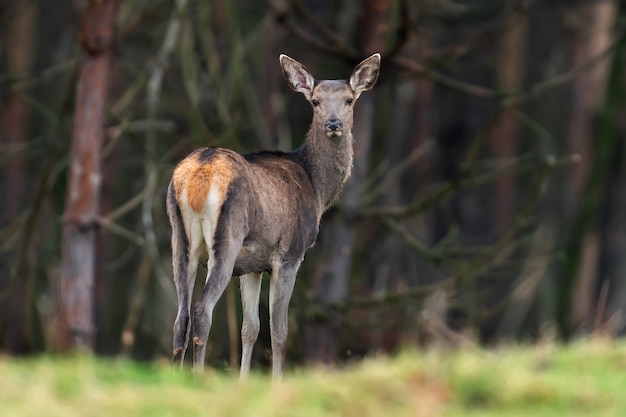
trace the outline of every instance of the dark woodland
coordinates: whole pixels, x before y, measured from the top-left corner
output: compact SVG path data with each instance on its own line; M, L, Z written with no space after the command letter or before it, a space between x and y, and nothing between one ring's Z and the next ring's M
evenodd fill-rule
M290 366L344 363L379 351L392 353L407 347L448 348L546 340L568 341L582 337L621 337L626 330L626 0L270 0L266 1L108 0L0 0L0 349L11 356L83 350L144 360L170 360L176 304L165 197L174 166L190 152L202 146L222 146L241 152L297 149L313 117L309 103L286 84L277 58L282 52L300 61L320 79L348 78L356 63L376 52L382 55L381 73L375 88L360 98L354 110L354 168L339 200L324 215L316 245L306 253L290 304L287 362ZM241 305L238 279L233 278L216 308L206 362L216 369L237 369L240 356ZM261 332L253 356L253 367L267 369L271 361L266 281L261 292ZM200 263L198 281L204 282L207 263Z

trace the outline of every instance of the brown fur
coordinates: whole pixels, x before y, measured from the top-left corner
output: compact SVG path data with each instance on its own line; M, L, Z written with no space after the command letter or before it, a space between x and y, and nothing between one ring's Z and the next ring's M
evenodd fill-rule
M178 310L173 331L174 363L182 365L190 336L194 344L193 368L197 372L202 372L214 307L234 274L240 277L242 309L242 355L240 375L244 379L249 372L253 347L260 330L258 310L262 273L271 273L269 294L270 328L272 347L272 370L274 378L279 379L282 373L288 330L288 307L298 270L307 249L312 246L317 235L322 214L337 198L351 171L353 155L352 142L353 107L360 94L373 86L378 76L381 55L375 54L356 66L349 80L315 80L302 64L284 55L280 56L281 67L291 87L304 95L313 107L313 121L302 145L292 152L267 151L241 155L225 148L202 148L192 153L176 167L168 191L166 203L172 230L172 262L178 300ZM202 293L191 310L191 300L199 259L208 252L207 275Z
M182 161L175 169L173 175L173 182L176 192L178 201L182 201L182 195L186 192L188 205L197 213L202 211L212 184L216 184L219 188L220 192L220 202L224 201L227 191L228 186L232 181L235 176L232 163L228 158L218 155L212 160L210 164L201 162L199 159L200 154L194 153Z

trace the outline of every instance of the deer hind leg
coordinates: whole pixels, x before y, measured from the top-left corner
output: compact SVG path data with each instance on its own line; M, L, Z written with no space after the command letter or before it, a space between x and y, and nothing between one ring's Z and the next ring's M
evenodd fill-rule
M191 243L184 226L180 208L177 202L173 186L169 184L167 200L167 209L172 229L172 243L173 277L176 289L178 301L178 309L173 328L173 365L182 365L188 344L190 329L190 311L191 299L198 263L198 249L200 241L198 237L190 233Z
M292 265L284 264L277 268L273 269L270 285L269 299L270 317L270 328L272 348L272 373L274 381L282 378L283 367L288 331L288 307L295 283L296 275L300 262Z
M179 255L175 262L179 264L178 268L179 272L174 274L174 280L176 288L178 300L178 310L173 333L174 340L173 361L174 365L182 366L188 345L191 326L190 312L193 289L196 277L202 242L202 237L192 226L190 246L187 253Z
M208 273L202 294L194 305L193 328L194 355L193 366L194 372L201 373L204 367L206 348L206 344L212 323L212 315L214 307L223 293L231 278L236 258L241 248L243 241L243 237L234 238L227 230L216 231L223 237L211 243L212 236L205 232L205 239L209 250ZM229 227L223 223L217 226L225 229Z
M262 273L250 273L240 277L240 281L243 319L241 331L242 345L242 351L240 375L240 380L245 380L249 373L253 348L258 336L260 328L259 313L259 299L261 287L261 281Z
M184 356L187 349L191 326L190 313L191 297L197 267L198 259L194 259L190 257L190 262L187 275L187 282L181 281L177 286L178 301L179 305L177 315L174 323L173 336L173 365L182 367ZM179 282L177 279L175 282Z

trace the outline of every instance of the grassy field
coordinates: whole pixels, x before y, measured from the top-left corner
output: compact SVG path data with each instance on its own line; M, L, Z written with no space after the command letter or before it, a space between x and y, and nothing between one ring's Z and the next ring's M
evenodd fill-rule
M209 371L199 379L188 372L174 372L165 364L148 365L119 360L110 360L87 357L67 358L42 357L22 360L0 356L0 415L5 416L218 416L222 417L301 416L425 416L626 416L626 343L575 343L566 347L547 345L505 348L497 350L467 350L447 353L421 352L404 353L393 358L372 358L340 370L306 369L292 371L281 384L271 384L267 375L253 375L248 383L240 384L229 374Z

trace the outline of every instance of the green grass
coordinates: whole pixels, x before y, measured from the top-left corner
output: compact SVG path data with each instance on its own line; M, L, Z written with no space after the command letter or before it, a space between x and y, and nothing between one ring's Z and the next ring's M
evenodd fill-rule
M292 371L281 384L272 384L267 375L253 374L247 384L239 384L234 376L208 370L203 377L193 377L189 371L174 372L165 364L140 364L122 360L111 360L89 357L43 357L19 360L0 356L0 415L5 416L174 416L201 415L227 417L298 416L425 416L626 416L626 343L575 343L565 347L549 345L483 350L450 351L446 353L418 352L404 353L394 358L372 358L341 370L303 369Z

